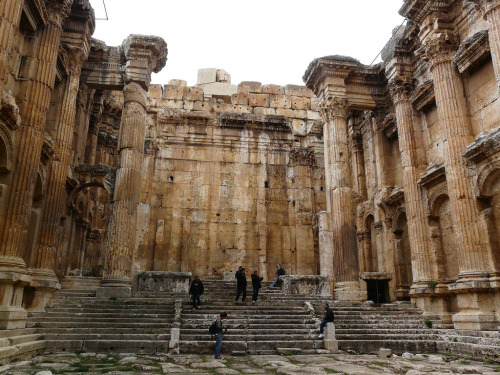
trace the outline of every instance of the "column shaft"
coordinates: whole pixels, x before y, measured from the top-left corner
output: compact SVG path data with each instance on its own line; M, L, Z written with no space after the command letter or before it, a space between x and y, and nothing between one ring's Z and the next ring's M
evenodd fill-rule
M0 225L0 256L16 258L21 258L27 236L27 230L32 201L34 183L39 164L45 126L46 115L55 79L57 57L62 31L60 23L51 19L40 32L37 41L36 52L33 57L36 61L36 68L26 95L20 107L22 122L17 132L18 143L15 148L16 152L15 159L15 170L11 183L7 209Z
M429 252L427 229L427 217L423 199L417 182L420 174L417 158L417 147L413 127L413 113L412 104L403 92L404 87L395 88L400 92L393 95L394 98L398 97L395 101L396 119L398 132L399 146L403 171L403 186L404 190L409 239L411 251L413 280L413 283L423 282L427 282L433 278L434 261Z
M353 193L351 181L351 174L349 160L347 128L347 98L335 98L329 103L331 112L325 124L325 160L327 183L327 189L331 229L334 241L333 253L336 282L359 282L359 267L356 240L355 221L353 206Z
M63 195L66 181L70 150L75 119L76 105L79 83L79 68L77 72L69 72L66 82L61 104L58 109L56 117L57 125L57 133L54 147L55 155L49 169L47 181L47 191L37 248L37 258L35 266L38 269L53 270L56 256L56 250L59 224L62 212L64 212L64 204Z
M140 202L141 186L141 174L146 124L146 92L139 84L132 82L125 86L124 93L125 104L123 109L119 139L119 167L116 177L113 214L110 225L110 241L107 256L107 267L103 284L112 284L122 286L130 286L131 268L135 246L137 217L137 209Z
M494 70L498 86L500 87L500 2L496 1L496 5L491 5L491 7L486 10L485 16L489 26L488 32L490 49L492 60Z

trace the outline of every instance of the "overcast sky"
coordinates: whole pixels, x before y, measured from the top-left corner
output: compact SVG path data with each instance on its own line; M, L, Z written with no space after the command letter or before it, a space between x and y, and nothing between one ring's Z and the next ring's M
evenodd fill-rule
M152 77L154 83L166 83L173 78L186 80L190 86L196 84L198 68L222 68L231 75L232 83L237 84L242 81L258 81L264 84L303 84L302 77L308 65L314 58L333 54L348 55L356 58L365 64L370 64L392 35L392 29L400 25L404 19L397 13L403 0L174 0L105 0L109 21L97 20L94 37L103 40L109 45L118 45L131 33L163 36L168 46L168 61L162 71ZM95 10L97 18L104 18L103 0L90 0Z

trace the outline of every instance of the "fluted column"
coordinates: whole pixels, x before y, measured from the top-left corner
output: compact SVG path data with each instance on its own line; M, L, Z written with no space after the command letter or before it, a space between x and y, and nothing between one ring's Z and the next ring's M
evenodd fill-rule
M343 300L354 300L363 299L359 290L359 265L356 240L353 193L350 168L348 146L347 120L348 104L347 97L333 97L322 102L321 109L324 123L325 173L327 193L327 206L330 228L333 238L333 253L334 271L336 282L335 288L336 298Z
M487 329L494 328L496 324L494 316L491 312L491 302L486 304L476 291L489 286L488 277L490 270L488 262L487 244L481 239L479 217L479 211L474 198L470 181L462 154L473 140L462 79L457 69L451 61L459 43L453 34L439 33L424 43L423 50L431 65L431 72L433 77L440 131L443 141L443 154L454 229L459 267L459 280L455 284L448 287L458 293L459 306L461 311L452 318L456 329Z
M408 222L408 232L411 251L411 259L414 289L419 286L426 286L431 279L435 279L435 258L429 253L427 226L427 218L425 204L418 184L421 168L418 164L417 150L418 146L414 135L413 110L409 97L412 89L410 78L398 77L390 85L391 95L395 106L399 145L403 170L403 185L405 198L406 214Z
M3 86L7 83L8 65L12 49L13 37L15 33L15 28L19 21L23 4L23 0L2 0L0 3L0 91L3 91Z
M64 87L63 96L56 115L56 126L57 132L54 144L55 155L51 161L47 178L47 191L37 246L36 263L30 272L33 277L31 285L37 289L35 299L29 310L43 309L52 292L60 287L54 271L59 231L59 225L62 212L64 212L65 202L63 198L67 175L71 145L74 129L77 96L78 92L80 72L85 55L81 49L68 47L69 51L68 61L70 66Z
M27 281L25 265L22 256L25 247L30 213L33 196L34 183L39 165L45 127L46 116L53 87L55 81L56 63L62 32L61 22L70 9L71 1L53 1L46 4L49 8L47 24L38 33L34 42L33 54L34 68L25 96L19 100L21 124L16 133L15 159L15 168L9 188L6 209L0 220L0 272L9 272L14 285L2 278L4 284L0 285L0 294L2 298L0 309L0 323L0 328L13 328L24 327L26 317L21 306L24 286Z
M121 295L130 295L132 257L135 248L137 215L137 209L140 202L141 184L141 171L144 147L146 124L146 90L134 81L124 86L124 105L119 136L119 168L117 172L114 195L114 207L110 225L109 246L107 255L105 276L103 282L103 286L119 287Z

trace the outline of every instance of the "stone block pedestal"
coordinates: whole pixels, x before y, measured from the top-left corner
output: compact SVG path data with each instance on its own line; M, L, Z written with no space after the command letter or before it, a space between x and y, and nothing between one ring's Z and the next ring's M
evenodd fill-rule
M338 350L338 342L335 337L335 324L333 323L329 323L325 326L324 333L324 348L333 352L339 351Z
M366 291L360 290L359 282L339 282L335 284L335 299L341 301L361 302L367 300L367 295Z

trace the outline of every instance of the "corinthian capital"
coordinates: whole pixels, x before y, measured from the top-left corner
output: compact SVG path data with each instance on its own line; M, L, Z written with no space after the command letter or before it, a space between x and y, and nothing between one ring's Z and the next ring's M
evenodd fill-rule
M49 0L46 4L47 12L49 21L55 24L60 28L63 20L70 14L72 5L74 0Z
M324 100L320 105L320 112L324 120L324 121L328 121L334 119L332 118L338 117L347 118L348 112L348 102L347 98L343 97L335 97L330 99Z
M459 44L458 38L452 33L448 32L441 32L443 33L438 33L425 42L423 46L416 52L421 53L424 57L428 59L431 65L431 68L437 64L446 62L450 62L455 54L458 48Z
M411 77L405 76L399 76L392 80L389 84L390 95L394 103L397 104L402 101L408 101L412 92L413 88Z

